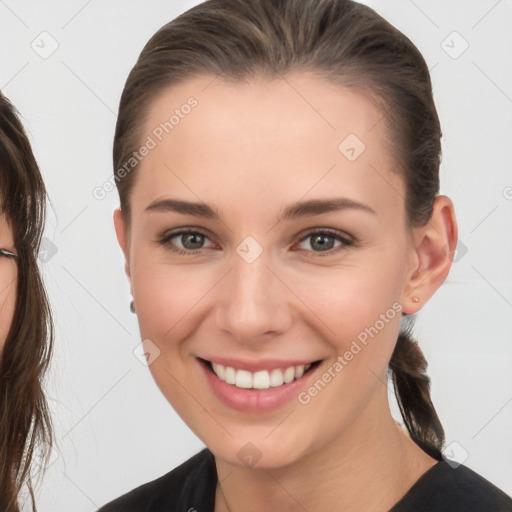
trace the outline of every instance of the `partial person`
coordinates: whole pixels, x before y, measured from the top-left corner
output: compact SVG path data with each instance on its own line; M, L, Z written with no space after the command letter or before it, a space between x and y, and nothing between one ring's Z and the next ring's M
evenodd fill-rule
M412 334L412 320L446 281L456 248L458 230L452 200L440 192L441 127L433 99L431 79L424 58L410 39L370 8L350 0L210 0L193 7L159 29L144 47L123 88L115 134L113 164L121 204L113 216L118 242L123 251L140 330L151 373L164 396L206 447L163 477L140 486L101 508L101 512L203 512L320 511L371 512L512 511L512 498L463 464L454 469L443 457L444 431L431 399L425 358ZM388 378L392 378L405 429L393 419L388 399Z
M24 489L30 510L36 510L32 475L43 466L49 455L53 439L51 419L43 387L43 378L49 365L53 344L53 327L51 310L38 265L38 254L45 223L46 197L45 185L18 113L13 104L0 92L0 379L0 511L5 512L19 512L25 503L21 494ZM36 455L41 464L34 465Z

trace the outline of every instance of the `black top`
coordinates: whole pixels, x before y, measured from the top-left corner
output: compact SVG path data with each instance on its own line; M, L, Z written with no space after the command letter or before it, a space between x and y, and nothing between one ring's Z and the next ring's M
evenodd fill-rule
M199 512L214 512L217 477L214 455L206 448L201 451L165 475L141 486L103 506L98 512L185 512L192 510ZM512 512L512 499L497 487L467 467L462 465L454 468L443 459L420 477L407 493L389 512Z

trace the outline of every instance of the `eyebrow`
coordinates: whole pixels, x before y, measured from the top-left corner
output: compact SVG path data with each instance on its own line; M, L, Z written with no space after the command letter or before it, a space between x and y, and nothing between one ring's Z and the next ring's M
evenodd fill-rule
M354 209L367 212L376 215L375 211L367 205L345 198L334 198L330 199L315 199L296 202L284 207L277 219L277 222L290 220L303 217L312 216L348 209ZM187 215L217 220L221 220L218 210L211 205L206 203L199 203L167 198L153 202L144 210L150 212L175 212Z

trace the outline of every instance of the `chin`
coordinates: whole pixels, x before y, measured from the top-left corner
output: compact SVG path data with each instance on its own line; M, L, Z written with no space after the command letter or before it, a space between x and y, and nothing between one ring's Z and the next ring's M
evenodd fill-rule
M294 442L293 438L289 438L288 442L283 443L280 439L276 439L264 438L268 433L267 429L265 434L261 434L256 437L246 436L237 436L231 437L227 436L222 439L217 439L211 442L207 439L204 441L209 450L219 459L231 465L241 468L250 468L266 470L281 468L297 462L307 451L307 446L301 446L305 441L302 436L301 443Z

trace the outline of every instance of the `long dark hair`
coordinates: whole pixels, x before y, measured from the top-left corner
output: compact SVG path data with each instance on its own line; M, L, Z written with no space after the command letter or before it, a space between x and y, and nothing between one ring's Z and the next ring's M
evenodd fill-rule
M209 0L190 9L162 27L147 43L127 79L120 102L113 149L114 174L120 197L121 207L126 224L131 224L129 199L137 164L127 173L126 164L141 145L144 120L152 101L163 89L198 75L219 75L231 81L242 81L254 75L278 77L292 71L309 72L338 84L366 94L380 109L386 127L387 141L406 187L405 207L410 226L424 226L430 218L434 200L439 192L439 170L441 155L441 129L433 98L430 74L424 58L414 44L403 34L369 7L350 0ZM415 442L432 457L440 459L445 434L430 398L430 381L426 373L426 361L411 333L410 327L401 331L389 364L395 386L396 396L407 428Z
M45 187L28 139L14 107L0 91L0 208L12 230L17 262L17 293L14 314L1 357L0 380L0 511L5 512L17 512L19 508L18 496L23 485L27 484L34 510L35 504L31 473L31 463L37 448L41 449L41 461L46 461L52 442L52 428L47 404L42 387L42 379L49 363L53 342L53 326L50 308L38 267L37 259L45 220Z

